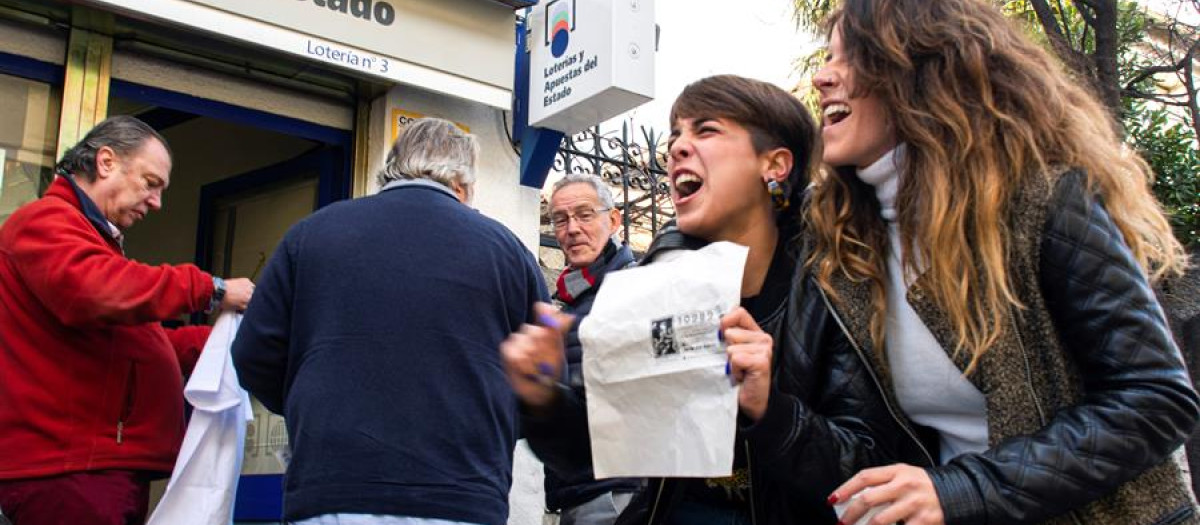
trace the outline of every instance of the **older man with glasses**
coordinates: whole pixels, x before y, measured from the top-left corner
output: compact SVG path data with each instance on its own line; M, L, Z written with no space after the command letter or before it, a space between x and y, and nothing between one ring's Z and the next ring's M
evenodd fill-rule
M578 399L583 399L582 348L578 334L579 321L589 313L599 287L608 272L632 266L635 262L631 249L614 241L614 234L620 223L620 214L609 189L598 177L581 174L569 174L555 184L550 199L550 214L555 236L565 256L567 266L557 280L554 298L564 311L577 317L565 337L566 364L566 386L580 393ZM545 463L546 506L549 512L560 512L560 525L610 525L628 503L632 493L640 488L642 481L631 479L595 480L590 461L590 442L586 432L576 436L565 431L565 427L542 421L525 421L525 429L534 450Z

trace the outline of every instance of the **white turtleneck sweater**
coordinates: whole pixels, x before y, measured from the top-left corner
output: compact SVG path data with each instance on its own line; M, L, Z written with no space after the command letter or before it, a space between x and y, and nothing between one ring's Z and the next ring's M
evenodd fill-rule
M901 144L867 168L858 171L858 179L873 186L881 206L881 215L888 227L890 243L887 265L888 274L886 294L887 314L885 340L887 357L896 395L901 408L913 422L937 430L940 440L940 460L943 464L963 453L987 450L988 436L985 399L981 392L966 378L934 337L907 300L907 291L918 275L904 271L901 260L901 245L896 206L900 177L899 167L906 148Z

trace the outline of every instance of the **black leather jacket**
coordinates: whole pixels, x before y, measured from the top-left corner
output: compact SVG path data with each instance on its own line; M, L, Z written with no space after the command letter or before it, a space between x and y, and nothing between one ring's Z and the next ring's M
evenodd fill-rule
M1009 270L1018 295L1026 307L1013 312L1012 329L982 357L978 371L969 377L987 398L990 449L980 453L964 454L929 470L948 525L1061 523L1114 525L1198 523L1196 507L1173 455L1200 418L1198 400L1150 287L1102 203L1086 191L1081 172L1069 173L1031 181L1014 203L1010 228L1013 240ZM862 334L870 311L869 296L845 281L833 285L845 300L836 307L853 334ZM910 292L910 302L944 348L953 348L953 330L945 315L923 298ZM869 347L869 337L857 337L857 346ZM956 356L956 363L963 368L970 356ZM878 374L886 374L886 367L873 359Z
M550 461L550 457L543 457L546 509L556 511L573 508L607 492L635 492L643 486L643 479L617 478L595 481L590 461L574 462ZM589 314L604 277L610 272L633 266L637 262L628 246L620 246L610 240L603 253L602 257L609 257L608 263L593 274L594 283L591 288L582 293L571 302L563 302L562 310L576 317L565 337L566 358L564 363L565 383L581 395L584 388L582 373L582 345L578 332L582 320ZM530 442L536 454L540 442ZM588 440L586 434L575 439ZM563 301L556 292L555 301ZM568 459L558 455L555 459Z
M1200 246L1194 246L1191 255L1191 266L1186 275L1168 280L1159 287L1158 296L1167 316L1175 340L1181 352L1192 379L1193 388L1200 388ZM1186 447L1191 473L1191 482L1194 491L1200 487L1200 428L1196 428L1187 441Z
M752 519L755 524L831 524L837 521L825 498L858 470L921 455L913 440L907 439L869 366L852 346L826 306L821 293L803 271L796 272L789 296L787 310L776 327L762 327L776 337L772 391L764 417L753 425L740 420L737 444L745 448L751 480ZM683 484L671 479L651 480L618 520L618 524L663 524L683 495ZM659 254L674 249L695 249L705 243L685 236L672 227L658 236L643 260L644 265ZM793 235L792 242L780 242L780 249L787 249L793 260L800 260L801 242Z

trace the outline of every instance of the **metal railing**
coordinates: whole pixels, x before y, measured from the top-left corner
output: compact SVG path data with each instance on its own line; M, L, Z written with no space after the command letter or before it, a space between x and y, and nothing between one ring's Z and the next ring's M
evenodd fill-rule
M632 133L628 122L622 124L621 130L602 133L597 126L566 137L555 157L553 171L564 174L577 173L596 175L614 188L616 203L622 214L622 239L639 251L643 250L661 227L676 215L669 194L669 182L666 175L666 154L664 136L650 128L639 126L637 134ZM542 246L557 246L550 229L548 213L544 212L542 218Z

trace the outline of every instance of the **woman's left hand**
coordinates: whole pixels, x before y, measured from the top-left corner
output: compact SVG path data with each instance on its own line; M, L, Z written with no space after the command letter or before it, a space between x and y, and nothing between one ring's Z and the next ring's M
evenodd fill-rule
M765 413L770 392L773 338L759 327L750 314L742 307L737 307L721 319L721 328L728 355L728 366L727 371L741 386L739 397L739 407L743 413L756 423Z
M833 492L829 499L831 504L849 500L853 495L858 494L849 504L840 519L841 523L854 524L873 507L888 505L869 521L869 525L888 525L899 522L909 525L944 525L944 518L941 505L931 479L923 468L902 464L863 470Z

